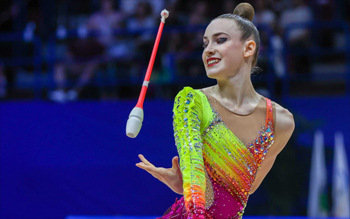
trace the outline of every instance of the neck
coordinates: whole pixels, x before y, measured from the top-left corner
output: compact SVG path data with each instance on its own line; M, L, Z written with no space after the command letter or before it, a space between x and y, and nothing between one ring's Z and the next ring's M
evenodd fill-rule
M253 86L250 77L251 68L241 68L237 74L233 77L221 80L217 80L217 84L214 88L215 93L220 97L223 101L228 102L233 104L235 108L239 108L247 104L251 104L252 102L256 103L260 101L261 96L256 92Z

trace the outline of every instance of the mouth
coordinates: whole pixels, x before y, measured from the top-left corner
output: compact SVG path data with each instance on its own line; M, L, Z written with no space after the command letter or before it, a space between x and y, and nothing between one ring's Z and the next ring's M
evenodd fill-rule
M207 67L211 67L215 65L221 61L221 59L217 58L211 58L207 59Z

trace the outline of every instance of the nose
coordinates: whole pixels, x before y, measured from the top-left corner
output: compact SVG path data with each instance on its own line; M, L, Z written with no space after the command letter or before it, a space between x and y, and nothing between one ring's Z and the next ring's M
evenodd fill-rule
M207 56L211 56L215 54L215 51L212 45L211 44L210 42L205 49L204 51L206 55Z

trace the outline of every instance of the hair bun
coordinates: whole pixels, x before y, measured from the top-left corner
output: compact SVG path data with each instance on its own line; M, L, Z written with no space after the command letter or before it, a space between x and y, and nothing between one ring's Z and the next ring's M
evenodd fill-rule
M254 9L252 5L248 3L241 3L237 5L233 12L233 14L239 15L240 17L245 18L251 21L253 20L254 16Z

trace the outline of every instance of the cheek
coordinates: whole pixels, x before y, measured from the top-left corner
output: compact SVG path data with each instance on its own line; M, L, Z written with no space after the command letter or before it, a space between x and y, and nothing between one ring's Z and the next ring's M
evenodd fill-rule
M243 54L240 48L238 47L232 47L228 49L227 48L224 52L223 50L224 55L227 59L227 61L233 64L233 63L237 63L237 61L241 60L243 58Z
M228 64L232 63L233 61L234 63L236 59L237 61L238 56L238 52L236 50L232 49L230 50L225 50L223 53L224 58L225 56L225 62Z
M227 53L224 60L224 63L223 63L225 67L224 68L230 71L235 71L238 67L242 61L241 54L239 52L235 51L231 51Z

